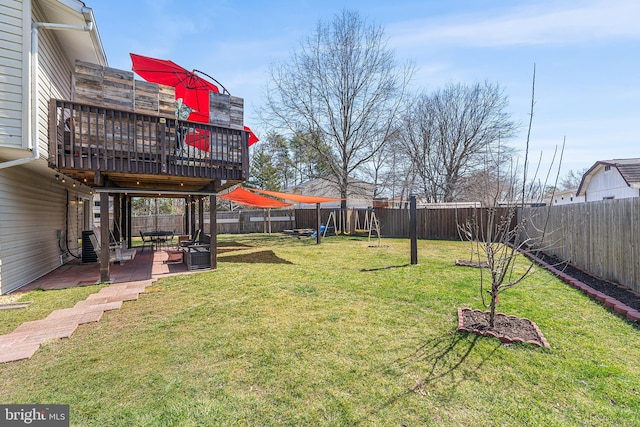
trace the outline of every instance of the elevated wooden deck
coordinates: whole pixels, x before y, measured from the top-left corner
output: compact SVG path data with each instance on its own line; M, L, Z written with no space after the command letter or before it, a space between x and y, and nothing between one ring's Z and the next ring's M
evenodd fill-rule
M88 186L99 187L107 186L155 191L169 190L192 191L216 191L248 179L248 131L199 123L181 121L158 114L147 114L75 102L51 99L49 111L49 166Z

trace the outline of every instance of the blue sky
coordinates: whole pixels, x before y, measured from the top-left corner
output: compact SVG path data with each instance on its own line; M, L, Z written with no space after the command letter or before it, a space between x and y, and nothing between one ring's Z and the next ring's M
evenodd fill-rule
M171 60L189 69L197 68L213 76L233 94L245 98L245 122L261 137L267 129L258 122L256 114L262 103L270 64L288 59L304 37L312 34L318 21L329 21L344 8L356 10L371 23L382 25L399 62L412 61L418 70L413 82L415 90L436 90L449 83L498 82L509 98L511 118L522 124L522 131L511 144L519 148L524 147L531 100L532 72L536 64L536 100L531 138L532 151L536 158L542 153L546 167L554 149L566 136L566 146L561 174L589 167L599 159L640 157L640 0L533 0L529 1L493 0L295 1L266 1L84 0L93 11L110 67L131 70L129 52Z

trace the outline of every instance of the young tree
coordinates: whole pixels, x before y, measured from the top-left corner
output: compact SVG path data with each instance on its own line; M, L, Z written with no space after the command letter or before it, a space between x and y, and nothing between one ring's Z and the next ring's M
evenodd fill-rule
M499 85L484 82L471 85L451 84L431 94L422 94L416 98L404 117L402 147L406 155L410 157L416 168L422 191L430 202L451 202L457 200L464 187L464 180L480 170L488 160L498 163L509 157L509 149L503 145L498 149L498 145L503 143L514 135L517 127L506 112L508 101Z
M272 66L270 84L266 93L266 106L262 116L265 121L301 138L302 142L313 149L330 171L328 178L338 185L345 208L350 176L381 149L395 130L396 119L408 84L413 72L412 66L398 67L393 51L387 48L383 30L380 26L370 25L354 11L344 10L329 23L319 23L314 34L303 40L299 50L293 54L289 61Z
M532 218L524 216L518 217L518 210L529 204L541 203L544 196L543 189L548 185L555 160L556 152L545 177L538 177L539 162L532 175L529 167L530 137L533 115L535 88L535 66L534 68L530 118L524 153L524 163L522 169L513 164L504 169L504 162L496 162L492 160L485 161L485 167L492 171L484 175L495 181L493 196L488 207L484 209L476 209L473 219L460 226L461 235L471 243L472 255L476 255L479 260L485 260L489 277L485 279L484 269L480 269L480 292L483 303L486 307L485 292L489 297L489 327L494 328L498 297L502 292L519 284L534 271L534 264L530 260L524 268L516 268L517 260L522 259L521 252L543 241L546 229L541 230L541 235L533 238L526 236L526 227ZM531 215L549 215L548 208L540 208ZM557 173L552 185L557 184ZM558 165L558 172L562 158L562 153ZM500 146L497 153L500 157Z

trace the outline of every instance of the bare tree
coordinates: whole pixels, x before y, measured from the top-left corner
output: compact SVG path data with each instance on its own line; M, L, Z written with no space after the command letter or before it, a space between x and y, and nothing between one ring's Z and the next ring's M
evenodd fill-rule
M513 136L517 128L505 111L508 105L508 101L499 85L485 82L471 85L450 84L443 89L430 94L419 95L404 117L403 128L404 133L403 146L405 152L415 165L422 190L430 202L449 202L457 200L464 187L465 179L478 172L489 159L499 163L509 157L509 150L503 145L500 150L496 148L500 141L504 142ZM489 151L495 155L488 156Z
M559 184L559 189L563 190L567 190L578 189L584 175L588 170L588 168L585 168L581 170L569 170L565 176L560 179Z
M410 79L414 71L412 66L398 67L394 52L387 48L383 30L380 26L370 25L354 11L344 10L329 23L319 23L314 34L303 40L299 50L293 54L289 61L272 66L269 86L266 93L266 107L262 114L264 120L270 125L300 136L308 146L313 147L331 169L330 179L338 185L345 208L349 177L381 149L395 130L396 119Z
M522 258L521 252L532 246L538 246L543 241L546 230L546 221L542 221L544 227L536 237L526 236L526 227L533 218L524 216L518 217L517 212L527 205L534 204L541 204L545 193L539 190L546 187L549 182L557 184L564 146L561 150L555 177L551 176L558 150L553 154L553 158L545 176L538 176L542 157L538 160L536 168L532 171L530 167L530 135L533 117L535 93L535 68L534 66L530 117L525 145L523 168L510 164L508 168L500 167L505 162L498 162L498 167L494 169L495 161L487 161L484 166L494 170L493 177L497 182L494 186L494 195L488 208L475 210L475 217L460 226L461 236L471 243L472 259L475 254L479 259L486 262L489 279L485 279L485 270L480 268L480 292L483 303L486 307L485 293L489 295L489 327L494 328L498 297L502 292L519 284L534 271L534 264L530 260L524 268L516 268L517 261ZM532 215L544 215L548 220L549 214L548 207L532 211Z

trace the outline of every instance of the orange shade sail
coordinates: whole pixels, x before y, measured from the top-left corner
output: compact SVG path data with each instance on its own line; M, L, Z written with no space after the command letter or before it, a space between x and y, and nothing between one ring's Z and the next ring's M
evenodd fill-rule
M218 196L223 199L233 201L233 202L247 206L259 208L279 208L291 206L291 204L260 195L246 190L243 188L239 187L224 195Z
M315 204L319 203L340 201L344 199L338 198L318 197L314 196L295 194L286 193L250 188L251 191L283 199L294 202L309 204Z

